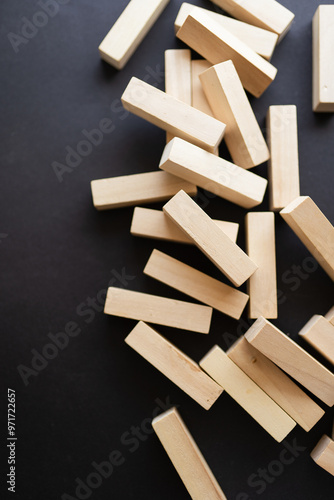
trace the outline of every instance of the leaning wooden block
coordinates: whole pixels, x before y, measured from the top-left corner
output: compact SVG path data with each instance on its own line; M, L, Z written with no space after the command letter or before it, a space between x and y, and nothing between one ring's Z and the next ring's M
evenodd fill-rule
M324 357L330 362L334 365L334 326L327 319L322 316L318 315L314 315L309 321L302 329L298 334L315 349Z
M316 446L311 453L312 459L321 467L332 475L334 476L334 441L330 438L328 436L324 435Z
M206 498L213 500L227 500L212 472L193 438L178 412L176 408L172 408L152 420L152 426L175 468L193 500L202 500Z
M215 345L200 362L200 366L204 370L241 406L275 439L280 442L289 434L296 424L287 414L228 357L224 351Z
M187 302L167 298L120 288L110 287L108 290L104 312L107 314L137 320L145 321L161 325L207 334L210 328L212 313L212 308Z
M252 326L245 335L248 342L306 388L329 406L334 406L334 375L315 359L291 339L264 318L259 318Z
M326 319L333 325L334 325L334 305L328 312L325 316Z
M193 240L195 244L232 282L236 286L240 286L256 271L257 267L249 258L215 223L184 191L179 191L163 208L164 212Z
M161 282L166 284L181 292L234 318L239 319L248 301L248 295L241 292L189 266L155 249L152 253L148 261L143 273Z
M124 108L133 113L174 135L182 138L206 150L214 152L219 145L223 137L225 129L225 124L186 104L139 79L133 77L127 87L122 97L122 101Z
M313 18L313 111L318 112L334 112L334 63L333 59L334 39L334 33L333 29L334 19L334 5L319 5L319 6Z
M129 335L126 337L125 342L170 380L205 409L208 411L224 390L202 371L198 364L197 364L157 332L143 322L139 322Z
M284 209L280 213L284 219L314 257L332 279L334 281L334 228L329 221L309 196L301 196L292 202Z
M112 28L99 46L100 57L117 69L122 69L126 64L144 38L165 8L170 0L145 0L145 3L141 0L131 0Z

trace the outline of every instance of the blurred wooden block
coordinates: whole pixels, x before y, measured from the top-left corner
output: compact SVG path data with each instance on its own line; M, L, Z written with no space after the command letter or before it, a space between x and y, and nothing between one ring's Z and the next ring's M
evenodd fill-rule
M327 319L322 316L318 315L314 315L309 321L302 329L298 334L333 365L334 365L334 326Z
M192 106L201 111L213 117L215 116L206 97L200 80L199 75L210 68L212 65L205 59L201 59L199 60L192 60Z
M325 316L326 319L333 325L334 325L334 305L328 312Z
M143 322L139 322L136 326L126 338L125 342L164 375L205 409L208 411L224 390L207 375L201 369L196 363L158 333Z
M334 41L334 32L333 28L334 20L334 5L319 5L319 6L313 18L313 111L318 112L334 112L334 63L333 59Z
M334 441L327 436L325 434L311 453L312 459L322 468L334 476Z

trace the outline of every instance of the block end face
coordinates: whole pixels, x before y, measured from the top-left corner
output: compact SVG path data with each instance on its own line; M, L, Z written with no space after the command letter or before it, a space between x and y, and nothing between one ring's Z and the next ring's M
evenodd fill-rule
M245 334L244 336L246 340L250 343L252 343L252 342L263 329L266 326L271 323L261 315L253 324Z

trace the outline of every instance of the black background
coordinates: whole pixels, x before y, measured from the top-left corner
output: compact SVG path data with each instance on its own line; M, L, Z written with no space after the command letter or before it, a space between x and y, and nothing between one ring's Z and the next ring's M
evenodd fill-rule
M313 500L333 498L333 478L314 463L308 455L322 435L331 432L333 411L320 404L328 413L308 434L298 427L286 439L292 445L294 438L304 450L263 492L248 483L250 476L279 458L283 445L277 443L225 393L207 413L123 342L136 322L107 316L100 312L84 313L88 298L96 298L114 276L117 286L188 300L185 296L141 274L153 247L157 248L219 278L218 270L195 248L134 238L129 232L133 208L98 213L91 204L90 181L94 179L156 170L165 142L165 132L121 110L119 99L132 75L163 88L164 49L184 46L174 38L173 22L182 1L172 1L123 71L119 72L100 61L97 47L125 6L128 0L69 1L34 37L14 51L8 38L9 32L20 34L26 16L30 21L41 8L35 0L1 0L1 157L0 240L2 361L1 447L6 450L6 387L17 390L17 499L61 499L65 492L75 498L76 478L84 480L94 471L92 463L105 461L113 450L120 450L124 462L88 497L96 499L188 499L188 495L156 436L143 433L141 441L124 442L133 426L146 425L157 405L157 398L177 406L229 500L248 498L276 499ZM333 115L313 115L311 107L311 22L318 0L284 0L284 4L297 14L291 30L276 50L272 62L279 69L276 80L259 100L250 99L262 128L269 104L296 104L298 108L300 151L301 194L310 195L333 223L334 219L333 190ZM321 269L317 269L309 254L284 221L277 215L278 286L281 296L277 326L294 337L312 314L325 314L333 303L333 283ZM157 329L197 361L216 343L223 347L246 330L247 314L238 322L215 311L210 336L163 328ZM113 120L114 128L72 172L64 174L61 184L58 180L51 164L65 161L67 146L75 148L84 137L81 130L94 130L104 117ZM76 322L81 332L43 369L30 376L25 387L17 366L31 367L33 348L40 353L49 341L48 334L62 332L69 321ZM238 243L243 246L245 210L217 198L200 202L210 216L241 223ZM3 453L1 484L5 483L7 453ZM195 1L197 5L218 10L210 1ZM253 170L266 177L266 165ZM255 210L268 210L267 200ZM295 266L304 266L301 279ZM229 158L223 145L221 155Z

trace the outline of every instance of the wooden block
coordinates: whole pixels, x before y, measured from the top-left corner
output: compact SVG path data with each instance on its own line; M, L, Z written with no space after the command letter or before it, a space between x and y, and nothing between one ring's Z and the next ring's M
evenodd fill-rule
M326 319L333 325L334 325L334 305L328 312L325 316Z
M145 3L141 0L131 0L121 15L111 29L100 45L99 50L101 58L113 66L117 69L122 69L126 64L135 51L156 21L169 2L169 0L145 0Z
M325 434L311 453L312 459L321 467L332 475L334 476L334 441L327 436Z
M270 209L273 211L281 210L300 195L299 168L298 136L297 123L297 108L293 105L269 106L267 117L267 138L270 151L270 156L268 168L270 205Z
M210 328L212 313L212 308L205 306L134 291L113 287L108 288L104 312L107 314L137 320L145 321L156 324L207 334Z
M216 118L227 124L227 126L224 138L234 163L241 167L248 169L266 162L269 158L269 151L260 128L234 65L232 61L226 61L210 68L201 74L200 77L205 94Z
M325 403L330 406L334 406L334 375L315 359L291 339L264 318L259 318L246 333L245 336L248 342L282 369Z
M280 369L259 351L254 348L243 336L227 351L228 357L242 370L263 390L295 421L307 432L321 419L325 412Z
M170 219L162 211L149 209L135 206L130 233L136 236L169 241L180 243L194 244L192 240ZM217 220L213 220L217 225L232 241L236 242L239 229L239 224L235 223Z
M173 174L195 184L200 187L245 208L252 208L262 203L267 185L267 180L234 164L207 152L177 137L166 146L159 165L161 169Z
M223 137L225 130L225 124L186 104L139 79L133 77L127 87L122 97L122 101L124 108L170 133L175 136L180 137L204 149L214 152L219 145Z
M331 363L334 365L334 326L327 319L322 316L318 315L314 315L309 321L302 329L298 334Z
M301 196L292 202L284 209L280 213L284 219L318 262L334 281L334 228L329 221L309 196Z
M144 274L156 279L197 300L216 309L221 312L236 319L239 319L248 301L248 295L241 292L189 266L155 249L152 253L148 261L144 270Z
M333 29L334 21L334 5L319 5L319 6L313 18L313 112L334 112L334 64L333 60L334 40L334 33Z
M278 314L277 305L277 289L276 266L275 224L275 217L273 212L251 212L246 215L246 245L248 257L258 265L258 269L250 278L248 282L248 292L250 297L249 308L249 318L256 319L261 316L268 318L277 318Z
M256 271L257 267L249 258L213 221L184 191L180 191L163 207L163 211L193 240L195 244L232 282L236 286L240 286Z
M200 12L190 13L183 25L177 33L177 37L214 65L232 59L244 87L256 97L260 97L263 93L276 77L277 69L250 48L218 23L205 14Z
M223 391L221 387L202 371L198 364L182 352L157 332L143 322L139 322L136 326L126 338L125 342L170 380L199 404L206 410L210 409Z
M225 391L275 439L280 442L289 434L296 424L277 404L234 363L220 347L214 346L200 362L200 367L205 371L219 384L223 387Z
M159 171L95 180L91 182L91 187L94 207L98 210L104 210L129 206L146 203L153 203L167 200L182 189L189 194L194 196L198 193L196 186L185 181L171 174Z
M201 59L199 60L193 60L192 63L192 106L201 111L213 117L214 115L212 110L203 90L202 84L199 78L199 75L210 68L212 65L205 59Z
M152 420L152 426L175 468L193 500L202 500L206 498L212 500L226 500L226 498L213 474L196 443L182 419L176 408L172 408Z

